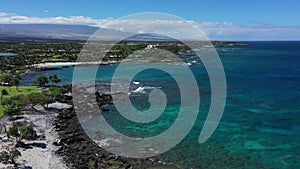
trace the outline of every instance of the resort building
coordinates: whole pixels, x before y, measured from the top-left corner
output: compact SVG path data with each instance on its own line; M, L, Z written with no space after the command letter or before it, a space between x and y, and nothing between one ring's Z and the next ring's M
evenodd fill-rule
M144 49L151 49L156 48L156 45L146 45L148 46Z

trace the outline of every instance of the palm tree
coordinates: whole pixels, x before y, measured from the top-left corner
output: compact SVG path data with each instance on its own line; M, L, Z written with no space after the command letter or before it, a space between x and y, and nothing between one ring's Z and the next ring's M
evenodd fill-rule
M10 89L12 83L13 77L14 76L10 73L6 73L0 76L0 80L4 83L8 85L10 91L11 91L11 87Z
M49 82L47 77L43 76L39 76L35 79L35 83L38 83L40 87L45 87L43 86Z
M56 83L54 84L59 83L62 81L58 78L57 74L53 74L52 76L49 76L49 80L51 80L53 86L53 83Z
M17 86L16 87L16 90L19 91L18 89L20 81L22 78L20 76L16 76L12 79L13 85Z

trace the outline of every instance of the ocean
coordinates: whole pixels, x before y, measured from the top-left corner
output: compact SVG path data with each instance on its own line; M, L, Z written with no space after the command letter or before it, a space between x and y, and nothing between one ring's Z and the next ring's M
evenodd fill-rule
M199 88L201 101L197 118L190 132L177 146L159 156L159 158L175 164L183 168L261 168L276 168L280 169L295 168L300 168L300 65L300 42L281 42L242 42L250 45L244 46L219 47L215 48L219 54L225 70L227 85L227 98L224 112L221 121L213 135L204 143L200 144L198 139L209 109L211 97L210 81L205 68L201 62L192 62L189 67L194 74ZM147 95L155 88L164 91L168 100L165 111L158 119L146 124L135 123L121 116L114 106L110 106L107 111L103 114L106 120L115 130L132 137L150 137L162 133L172 126L178 115L181 100L179 88L174 78L165 72L154 69L150 69L141 72L135 76L131 84L131 100L135 108L139 110L147 110L150 106ZM25 75L20 85L32 85L36 76L47 76L57 73L63 84L71 84L74 67L69 66L56 70L50 70ZM114 72L118 64L100 66L96 78L97 82L110 82ZM185 78L181 73L178 65L174 67L181 78ZM80 67L80 69L86 69L87 73L94 66ZM182 53L182 57L188 60L191 56ZM91 129L94 123L100 123L96 121L91 121ZM83 82L88 76L83 75Z

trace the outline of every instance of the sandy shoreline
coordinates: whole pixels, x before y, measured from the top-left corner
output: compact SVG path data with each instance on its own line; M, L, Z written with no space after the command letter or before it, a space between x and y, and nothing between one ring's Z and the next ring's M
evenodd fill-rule
M85 65L106 65L118 63L122 62L120 61L109 61L105 62L101 61L99 62L53 62L41 63L33 65L35 67L40 68L52 66L68 66ZM122 61L123 62L128 62L145 63L161 63L175 65L191 65L191 63L179 62L175 62L168 60L153 61L147 60L136 60L127 59Z
M43 63L35 64L34 67L43 68L41 67L56 66L68 66L83 65L105 65L117 63L119 61L110 61L108 62L51 62Z

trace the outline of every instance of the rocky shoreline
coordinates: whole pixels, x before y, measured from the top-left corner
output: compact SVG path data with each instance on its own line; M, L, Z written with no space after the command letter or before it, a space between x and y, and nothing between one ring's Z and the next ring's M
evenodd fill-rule
M66 164L69 168L92 169L117 168L123 169L150 169L178 169L175 165L168 164L163 162L156 158L142 159L134 159L116 156L108 152L101 148L94 142L88 137L81 127L77 119L75 111L71 108L72 109L66 109L60 112L56 119L54 123L56 130L58 133L60 140L59 142L55 142L54 144L61 147L57 151L58 155L62 156Z
M87 136L77 119L74 109L70 107L72 99L70 95L66 95L65 99L61 102L57 102L49 105L50 109L45 111L42 106L37 106L38 111L29 111L15 117L1 119L1 121L5 123L6 127L12 126L13 124L23 122L21 123L31 124L37 132L39 138L37 140L24 142L26 146L16 148L21 152L21 156L16 161L16 165L4 165L0 164L0 168L23 169L38 168L43 169L47 168L52 169L63 169L67 168L76 169L153 169L179 169L175 165L166 163L155 157L144 159L139 159L127 158L114 155L106 151ZM16 140L7 138L5 133L0 135L1 149L6 150L11 149L16 147ZM110 102L108 95L104 95L99 98L100 106L105 105Z
M56 145L60 147L57 151L58 155L63 157L64 161L68 168L93 169L115 168L122 169L177 169L178 167L172 164L166 163L155 157L151 158L143 159L139 159L127 158L114 155L106 151L100 147L94 141L89 138L82 128L76 116L76 114L73 108L69 108L61 111L56 118L54 122L54 126L59 136L59 141L54 143ZM109 95L97 95L98 101L99 106L107 104L111 102ZM71 97L67 102L71 103Z
M0 125L5 125L5 129L18 123L23 123L32 126L37 132L38 136L38 140L28 141L24 142L27 147L16 147L16 141L16 140L7 137L4 131L0 132L0 145L2 150L7 150L15 148L15 146L21 153L21 157L17 158L15 166L9 165L2 165L0 162L0 168L15 168L22 169L39 168L43 169L46 168L53 169L51 168L62 169L66 168L77 169L109 169L113 168L124 169L177 169L179 168L175 165L167 163L156 157L141 159L128 158L117 156L106 151L95 142L91 140L82 128L77 118L72 101L72 94L70 91L61 99L54 103L48 105L48 109L45 110L43 106L35 106L36 111L29 108L25 108L20 115L14 116L9 118L7 117L0 119ZM99 108L103 111L106 111L107 106L112 103L112 99L111 94L108 94L106 90L107 86L103 85L100 85L97 91L101 90L106 93L95 92ZM79 90L88 90L88 88L84 87ZM70 88L70 86L63 86L66 88Z

